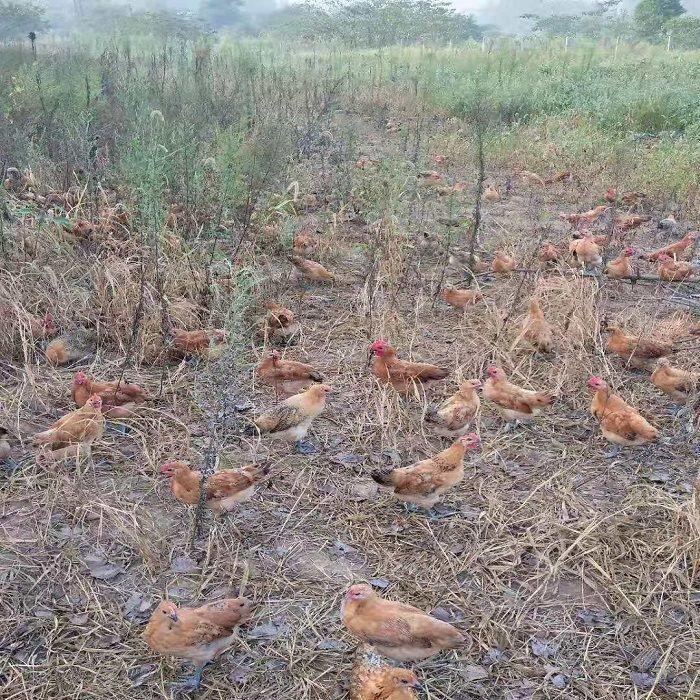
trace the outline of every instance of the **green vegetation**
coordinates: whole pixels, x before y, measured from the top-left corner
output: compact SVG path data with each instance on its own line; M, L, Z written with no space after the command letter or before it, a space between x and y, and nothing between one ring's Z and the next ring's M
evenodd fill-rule
M32 2L15 2L11 0L0 0L0 41L6 41L26 37L30 31L40 31L48 25L44 18L44 9L39 5Z
M526 157L546 167L566 167L601 174L610 162L625 170L632 186L660 192L671 184L674 192L692 199L697 189L700 158L700 109L696 100L700 89L700 65L696 52L675 53L649 47L605 49L584 45L565 52L559 42L523 50L513 43L502 42L498 49L484 52L478 46L448 49L392 48L380 50L316 49L313 53L291 52L258 40L214 47L177 40L154 49L134 37L107 44L59 46L49 53L42 49L35 65L20 50L6 49L0 55L0 109L4 118L0 147L8 162L23 166L43 157L47 163L71 163L89 171L90 155L99 145L109 145L109 171L121 168L124 154L136 147L154 109L164 116L162 143L173 154L168 160L168 181L176 188L186 168L210 156L219 161L233 144L245 144L252 134L274 148L283 160L301 146L295 140L315 138L315 110L341 103L352 104L362 95L374 95L371 110L405 110L406 95L458 119L482 106L492 115L488 136L493 153L505 158ZM280 98L266 103L265 113L260 115L259 92L271 90ZM289 122L292 106L311 98L317 103L299 109L299 123Z

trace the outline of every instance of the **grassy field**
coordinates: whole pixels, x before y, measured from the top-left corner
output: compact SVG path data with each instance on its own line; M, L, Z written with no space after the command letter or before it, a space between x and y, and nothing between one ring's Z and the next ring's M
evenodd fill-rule
M10 432L16 469L3 469L1 496L0 696L7 699L170 698L169 684L183 674L179 662L154 656L141 638L144 623L163 594L186 606L242 592L256 602L254 619L240 630L240 643L207 670L201 698L345 698L355 642L340 625L339 601L350 582L370 579L381 592L447 618L472 637L471 647L417 665L429 700L569 698L692 698L700 696L700 503L694 488L700 447L692 421L669 414L670 402L641 374L605 352L600 321L613 318L643 335L675 336L698 316L697 286L586 278L564 261L548 268L537 263L539 244L548 239L566 249L572 229L559 215L599 205L607 187L646 193L637 209L652 221L626 233L601 220L596 230L610 237L606 260L627 245L651 250L698 226L700 60L697 56L641 47L520 47L440 49L401 47L375 52L288 48L259 42L158 46L124 39L40 46L36 63L26 49L0 47L0 165L23 173L22 183L0 191L0 290L0 424ZM427 404L452 393L459 380L480 376L497 361L524 387L557 390L560 400L531 426L510 431L485 401L477 426L484 448L468 462L465 482L447 497L443 519L411 513L378 492L369 474L376 468L411 464L447 446L422 419ZM252 372L267 349L255 340L256 321L271 298L294 310L302 325L301 339L285 356L313 363L337 391L310 433L317 452L301 457L287 446L242 436L250 407L268 408L277 398ZM158 398L125 426L111 422L90 463L41 466L29 438L73 407L68 388L78 368L104 380L125 376L146 386ZM157 468L177 456L208 467L218 459L240 466L258 460L272 472L253 500L222 520L176 503ZM600 374L661 430L661 442L609 458L584 385L591 373ZM368 345L387 337L403 357L433 361L451 370L444 387L404 399L377 382L367 367ZM201 363L169 361L162 352L167 323L189 328L227 328L230 341L220 357ZM63 368L51 367L28 329L29 318L50 312L63 335L81 329L94 340L86 358ZM483 203L474 250L487 262L499 248L515 256L520 273L471 276L465 264L472 240L481 139L486 182L500 189L500 201ZM545 358L515 343L527 302L536 289L556 333L557 352ZM304 230L319 240L312 256L337 274L335 285L300 284L288 259L294 235ZM445 282L481 287L486 301L463 314L438 301ZM675 364L698 370L697 348L691 341L672 357ZM520 176L525 170L545 178L570 170L571 178L544 187ZM438 170L442 187L426 187L421 172ZM672 211L679 224L674 233L656 227ZM642 274L653 278L655 267L634 259Z

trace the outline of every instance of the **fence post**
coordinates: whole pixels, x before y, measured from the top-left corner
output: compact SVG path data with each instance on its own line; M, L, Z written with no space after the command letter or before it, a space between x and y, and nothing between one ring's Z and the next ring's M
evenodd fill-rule
M568 52L569 42L569 38L567 35L565 38L565 46L564 48L566 54Z

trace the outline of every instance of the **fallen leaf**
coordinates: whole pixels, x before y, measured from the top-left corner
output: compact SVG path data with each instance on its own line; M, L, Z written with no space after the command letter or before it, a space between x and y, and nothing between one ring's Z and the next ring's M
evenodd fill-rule
M630 671L630 677L632 681L635 686L642 689L651 687L654 682L654 676L648 673L639 672L635 671Z
M487 651L482 658L482 663L489 665L499 663L506 660L506 655L501 649L492 648Z
M68 619L70 623L75 626L80 626L84 625L88 622L89 618L89 613L78 613L80 614L75 614L69 617Z
M170 569L175 573L190 573L198 571L199 568L197 562L191 558L186 556L172 558Z
M562 690L568 685L568 678L562 674L556 674L552 676L551 675L550 680L551 684L556 688Z
M102 635L95 638L92 642L92 647L99 649L105 649L113 646L118 643L122 638L118 635Z
M538 657L548 659L553 658L556 652L556 648L545 641L534 638L531 643L531 649L533 654Z
M383 590L389 587L390 583L388 580L381 578L374 578L369 581L372 586Z
M349 465L359 463L363 461L362 458L357 455L350 453L339 453L339 454L332 456L330 461L337 464L344 465Z
M248 632L247 637L250 639L276 639L287 636L290 632L290 627L282 622L270 621L254 628Z
M630 664L633 670L640 672L650 671L656 664L662 654L657 649L651 648L647 648L636 655Z
M459 672L466 681L471 682L481 680L488 678L489 674L488 670L484 666L476 665L467 665Z
M124 571L122 567L111 563L107 561L104 556L98 553L94 553L86 557L84 562L90 573L95 578L101 580L111 580L120 574Z
M133 668L128 671L127 676L131 681L133 687L140 687L146 682L149 677L153 675L157 668L157 664L147 664L139 666Z
M340 640L328 638L320 640L315 647L320 650L335 651L343 652L348 650L348 645L344 642Z
M152 606L152 601L150 597L138 592L134 592L126 602L123 607L123 613L125 618L130 619L141 617L145 617L144 613L146 613Z

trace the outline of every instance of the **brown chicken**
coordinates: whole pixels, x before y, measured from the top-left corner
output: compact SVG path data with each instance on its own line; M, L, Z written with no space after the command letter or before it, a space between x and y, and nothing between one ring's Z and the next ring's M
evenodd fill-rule
M431 364L404 361L397 358L395 349L383 340L377 340L369 347L372 355L371 365L374 375L383 383L389 384L400 392L409 392L415 389L417 384L426 385L433 381L438 381L448 377L449 371Z
M567 170L568 171L561 171L550 177L544 180L545 185L553 184L559 182L566 182L572 180L573 176L572 172Z
M528 184L533 185L544 187L546 184L545 180L535 173L530 171L523 170L519 174L522 181Z
M44 352L47 361L54 366L62 366L79 360L82 356L70 349L66 338L61 337L51 340L47 346Z
M30 315L28 321L29 328L33 338L39 340L53 337L58 331L51 314L46 314L40 319Z
M609 208L607 205L599 205L590 210L582 213L560 214L560 218L561 218L569 222L572 226L576 226L582 222L591 223L607 212Z
M50 428L33 436L33 441L37 444L45 446L48 452L43 453L48 457L58 460L78 456L82 451L91 457L91 449L93 442L101 437L104 431L105 420L101 411L102 400L98 394L90 397L84 406L64 416L53 424Z
M412 690L419 689L423 686L414 672L408 669L398 668L386 665L385 661L367 644L361 644L358 648L353 665L349 691L349 700L417 700L418 696Z
M205 311L201 306L184 297L180 297L173 300L168 304L167 311L171 321L174 326L180 328L184 328L190 326L196 326Z
M432 185L439 184L443 182L443 176L439 172L435 171L421 171L418 176L423 185Z
M599 245L591 236L586 235L580 238L573 239L569 244L569 252L574 260L582 266L583 270L583 274L591 274L591 269L595 275L595 272L602 263L602 257Z
M188 331L176 328L170 328L170 335L171 339L170 350L171 357L180 358L196 357L205 358L209 358L215 356L218 350L220 350L226 339L226 331L217 329L209 330L200 330Z
M638 227L642 224L651 220L651 216L627 214L622 215L615 216L614 222L615 226L621 231L627 231Z
M425 421L435 426L434 429L437 434L447 437L459 437L465 434L476 416L480 408L480 400L478 392L482 385L481 381L477 379L471 379L462 383L456 393L448 398L437 407L429 407L425 416Z
M10 324L14 325L14 319L19 318L20 324L25 327L34 340L43 340L55 336L58 331L51 314L46 314L40 318L29 314L18 316L15 308L9 304L0 304L0 320L4 331L5 324Z
M316 247L317 243L316 239L309 233L304 231L301 231L294 236L293 243L293 251L297 254L303 254L312 250Z
M556 262L560 257L560 252L557 246L555 246L551 241L546 241L539 250L538 255L538 260L543 263Z
M399 500L428 510L440 501L445 493L459 484L464 479L464 468L463 459L466 451L475 449L481 443L477 434L471 433L458 439L452 445L432 458L421 461L407 467L394 469L388 472L374 471L371 478L383 488L388 490Z
M525 340L536 350L543 353L550 353L554 351L554 330L552 326L545 318L537 298L533 297L530 301L527 315L523 318L522 329L515 344L517 345L521 340Z
M599 377L593 376L588 381L587 386L595 392L590 409L593 416L599 421L603 436L609 441L619 446L633 446L645 444L657 440L659 431L649 423L633 408L620 397L610 391L606 382Z
M465 309L469 306L473 305L483 300L484 296L481 292L468 289L457 289L450 285L445 285L441 291L440 296L443 301L452 306L459 309Z
M673 352L673 343L668 341L656 340L652 338L645 338L628 333L619 327L614 325L604 324L604 330L608 331L610 335L605 347L609 352L618 356L627 362L630 366L640 369L650 369L656 359L667 356Z
M238 469L223 469L214 473L205 480L204 495L204 504L216 514L232 511L236 504L246 502L252 497L255 487L268 472L267 468L261 468L257 463ZM187 464L179 461L163 463L159 472L169 478L172 493L179 502L188 505L198 505L200 496L201 472L192 470Z
M258 337L264 341L271 342L282 345L290 345L295 343L300 333L301 328L292 311L274 302L267 301L262 305L268 310L266 315L263 318L258 333Z
M279 392L290 395L298 393L308 388L310 384L323 381L323 376L309 364L283 359L278 351L274 350L264 358L255 370L256 375L265 383L271 385Z
M526 422L531 420L542 412L544 408L553 404L557 396L552 392L543 391L537 392L523 389L509 382L503 369L497 366L490 366L487 370L488 377L483 387L483 395L486 399L494 404L506 421L511 422Z
M96 338L96 332L92 329L88 329L82 326L79 326L71 331L51 340L46 347L45 351L45 356L48 362L55 366L61 366L78 361L92 354L95 350Z
M198 608L179 608L171 601L162 601L153 613L143 633L144 639L151 649L161 654L188 660L195 664L195 675L184 682L180 687L195 689L200 687L204 666L229 649L234 643L237 636L236 628L250 618L252 610L252 603L244 598L218 600L204 605Z
M696 232L690 232L681 239L662 248L641 257L651 262L655 262L658 261L659 257L665 254L673 258L678 258L700 237L700 233Z
M502 251L496 251L492 262L491 269L494 273L509 273L517 268L517 263L514 258L513 258Z
M693 264L683 261L677 261L668 255L661 253L657 259L659 264L657 269L660 279L671 282L677 282L686 280L694 274L695 268Z
M674 403L685 404L692 394L697 392L700 381L700 373L688 371L672 366L670 362L667 358L660 358L656 364L656 368L650 378L651 382L659 389L673 399Z
M490 203L501 201L501 196L497 188L493 185L489 184L485 189L483 194L484 200Z
M252 425L246 428L245 432L249 435L261 434L277 439L294 442L296 450L303 454L311 452L314 448L302 442L315 418L325 409L327 395L333 390L330 386L323 384L317 384L312 386L304 392L290 397L255 419Z
M609 203L615 203L617 199L617 190L613 187L609 187L606 191L603 196L604 200Z
M304 279L315 282L327 283L331 283L335 281L335 276L321 264L315 261L303 258L297 255L293 255L289 258L297 270L299 275Z
M367 584L354 584L348 589L341 607L341 614L344 625L351 634L365 643L372 645L377 652L383 656L401 662L413 662L423 660L442 651L464 646L466 642L465 637L452 625L437 619L410 605L383 599Z
M102 400L102 413L105 417L116 418L127 418L133 416L136 406L144 403L149 397L148 392L135 384L114 381L110 382L99 382L91 380L84 372L77 372L74 378L71 393L74 401L78 407L84 406L92 395L98 395Z
M627 192L622 194L621 199L622 203L626 206L632 206L647 197L645 193L637 192Z
M605 275L612 279L629 279L637 276L631 262L630 258L635 254L635 249L628 247L622 251L618 257L608 262L604 270Z

